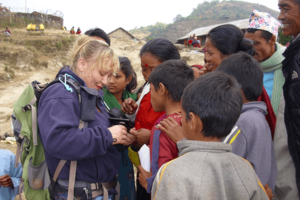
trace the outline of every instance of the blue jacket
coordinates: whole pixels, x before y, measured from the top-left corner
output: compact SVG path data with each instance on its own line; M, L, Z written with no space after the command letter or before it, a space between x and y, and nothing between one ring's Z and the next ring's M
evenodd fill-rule
M108 115L102 103L102 96L105 94L100 90L96 101L101 112L95 107L94 121L90 121L87 128L79 129L79 119L81 115L79 100L75 91L71 92L67 91L65 87L62 83L56 83L45 90L41 96L38 107L38 118L39 132L45 151L46 160L51 176L53 176L60 159L71 160L78 160L77 165L76 180L92 182L108 182L113 180L118 172L120 161L119 154L116 148L112 144L113 140L110 132L108 129L111 125L108 119ZM59 175L58 179L69 179L69 174L70 162L68 161ZM58 74L63 74L67 73L75 78L82 86L86 86L83 80L78 77L71 69L63 69ZM82 102L88 94L85 90L81 90Z
M7 175L11 177L12 182L14 186L14 189L11 189L11 187L6 187L0 186L0 200L13 200L15 199L15 195L18 195L19 191L20 178L22 177L22 167L20 163L18 163L18 167L16 169L15 166L15 161L16 157L11 151L3 149L0 149L0 176Z

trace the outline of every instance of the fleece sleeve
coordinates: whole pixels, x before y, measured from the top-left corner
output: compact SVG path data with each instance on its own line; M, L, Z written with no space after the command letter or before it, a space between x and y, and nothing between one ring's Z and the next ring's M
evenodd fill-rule
M50 155L59 159L74 160L78 160L87 159L100 156L106 154L107 148L111 146L113 141L112 136L107 127L99 125L92 128L87 128L79 129L79 115L80 117L79 103L71 98L56 98L54 99L46 100L39 104L38 115L38 121L41 138L45 149Z

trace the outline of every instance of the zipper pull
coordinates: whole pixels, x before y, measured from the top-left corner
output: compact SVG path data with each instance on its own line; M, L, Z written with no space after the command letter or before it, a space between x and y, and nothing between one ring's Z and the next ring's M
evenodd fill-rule
M83 188L84 192L85 191L87 199L88 199L88 189L87 188Z

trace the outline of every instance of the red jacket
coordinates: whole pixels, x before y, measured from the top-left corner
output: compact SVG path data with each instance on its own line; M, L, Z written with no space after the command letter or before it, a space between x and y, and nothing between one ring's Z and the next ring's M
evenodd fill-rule
M159 130L156 126L158 124L164 119L165 119L169 117L173 118L181 127L181 122L182 116L178 113L174 113L167 116L165 114L158 120L157 121L151 131L150 139L149 144L150 149L150 153L151 169L152 175L151 177L147 179L148 184L147 189L147 193L151 193L152 184L159 169L162 165L178 157L178 150L176 144L163 132Z
M276 116L274 112L272 107L271 102L267 93L264 87L263 86L263 91L261 95L257 100L258 101L262 101L266 104L267 108L267 110L268 114L264 117L266 117L266 121L267 121L270 127L271 130L272 140L274 137L276 122Z

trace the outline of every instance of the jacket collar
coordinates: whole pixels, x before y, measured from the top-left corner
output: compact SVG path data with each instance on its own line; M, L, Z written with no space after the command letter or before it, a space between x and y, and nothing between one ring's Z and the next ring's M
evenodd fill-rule
M105 93L101 90L96 91L98 92L94 91L97 89L88 88L86 84L75 72L71 70L69 66L63 66L65 67L61 68L56 77L58 77L58 76L66 74L66 73L70 75L76 79L76 80L82 87L85 91L91 94L95 94L94 95L97 93L99 97L103 98L104 94Z
M179 156L181 156L184 154L191 152L203 152L222 153L230 152L232 151L232 147L230 144L226 144L221 142L204 142L200 141L188 140L185 139L178 142L177 145L179 152Z
M299 45L300 47L300 34L299 32L298 36L291 41L289 46L288 46L283 54L285 58L290 57L288 56L293 56L295 52L296 52L300 50Z

